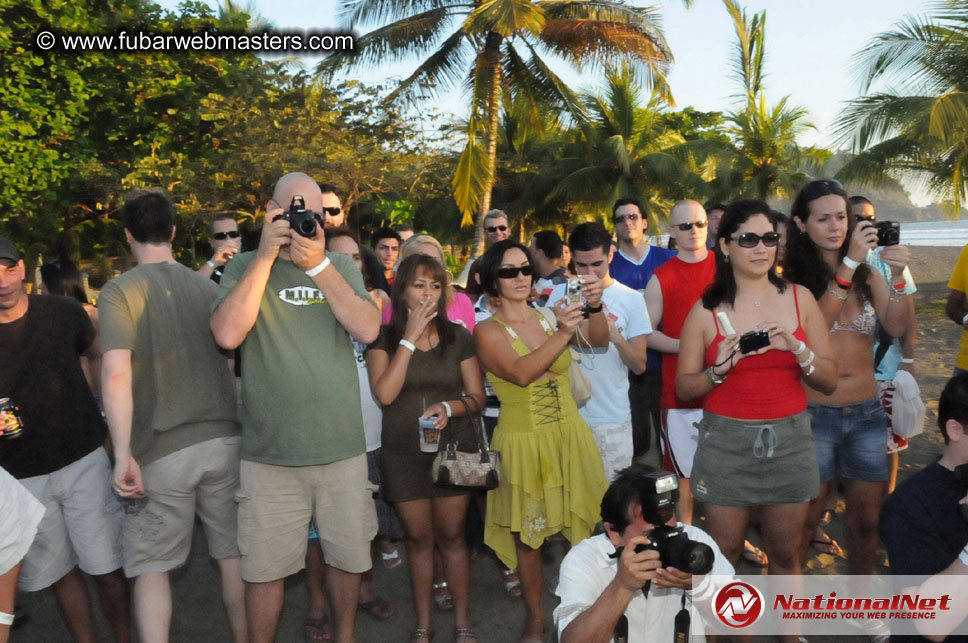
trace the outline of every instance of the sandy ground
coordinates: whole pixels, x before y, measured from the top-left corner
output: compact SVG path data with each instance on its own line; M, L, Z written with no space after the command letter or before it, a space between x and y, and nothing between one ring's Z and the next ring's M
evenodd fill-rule
M936 426L937 398L952 369L961 330L943 316L947 281L961 248L923 248L915 248L911 270L918 284L917 305L920 328L917 352L917 375L928 410L925 433L911 440L909 448L901 454L899 480L918 470L938 456L942 449L942 440ZM179 642L217 642L230 640L228 624L220 601L217 566L207 557L202 529L196 528L191 559L185 567L172 574L174 609L171 640ZM524 611L520 600L507 597L491 558L480 553L472 559L472 620L481 641L515 641L523 622ZM413 622L407 566L387 570L378 562L374 568L376 590L397 606L396 614L384 623L362 614L358 618L358 640L366 642L406 641ZM19 603L30 615L30 620L13 634L12 641L33 643L69 641L70 637L58 612L52 593L48 590L21 596ZM279 642L303 641L302 621L305 615L305 592L301 573L287 580L285 605L278 633ZM844 559L814 553L808 563L808 573L833 574L847 572ZM436 641L452 641L452 613L435 611ZM841 500L838 513L832 519L828 532L843 545L845 541ZM544 606L551 629L551 613L557 601L549 592L544 592ZM95 608L99 630L104 640L110 640L106 623ZM811 637L811 641L832 641L858 637ZM878 573L887 573L882 553ZM554 575L554 565L547 565L546 578ZM741 564L741 573L758 573ZM757 541L757 535L751 531L750 538ZM554 640L553 633L546 640Z

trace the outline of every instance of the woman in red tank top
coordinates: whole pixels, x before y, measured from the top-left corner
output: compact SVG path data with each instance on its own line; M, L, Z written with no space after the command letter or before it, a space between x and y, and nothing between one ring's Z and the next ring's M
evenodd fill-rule
M788 284L775 273L778 236L768 205L760 201L739 201L730 205L723 216L716 250L717 270L715 279L688 316L682 331L676 390L682 400L705 396L692 478L694 495L706 503L709 532L734 566L742 552L752 506L762 507L761 532L771 574L795 575L800 573L799 546L809 500L817 496L819 483L803 381L818 389L831 389L837 381L837 368L830 355L827 327L813 297L806 289ZM752 331L760 331L762 343L742 337Z

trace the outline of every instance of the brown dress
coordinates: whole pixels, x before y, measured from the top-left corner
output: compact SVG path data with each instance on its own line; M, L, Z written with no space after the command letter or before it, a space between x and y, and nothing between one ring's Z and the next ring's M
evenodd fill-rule
M429 351L415 350L410 360L402 390L394 401L383 408L380 467L382 490L389 503L445 496L461 495L467 491L435 487L431 479L431 467L435 454L421 452L419 446L418 418L423 414L425 407L441 401L459 399L463 391L460 363L475 355L473 340L469 332L455 323L455 340L441 352L438 347ZM468 418L463 416L451 418L441 436L441 445L457 439L460 450L475 450L477 442ZM388 347L389 326L382 326L378 339L366 350L382 349L392 357L394 350L401 350L400 346Z

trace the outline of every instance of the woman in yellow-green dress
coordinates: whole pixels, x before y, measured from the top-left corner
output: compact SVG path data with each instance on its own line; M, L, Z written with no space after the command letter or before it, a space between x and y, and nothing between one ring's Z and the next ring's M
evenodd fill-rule
M555 321L551 323L541 312L529 307L534 269L529 249L513 240L495 243L479 262L481 285L496 309L493 317L477 325L474 335L478 356L502 405L492 447L502 452L501 484L488 494L484 541L509 569L518 569L527 616L521 641L541 641L544 624L541 606L542 574L540 547L546 538L560 531L573 544L587 537L600 518L600 501L607 486L602 461L590 430L578 412L570 391L567 369L571 361L568 345L580 334L592 346L607 346L608 327L601 303L602 282L590 275L583 276L583 293L589 317L583 321L582 304L564 305L565 299L553 308Z

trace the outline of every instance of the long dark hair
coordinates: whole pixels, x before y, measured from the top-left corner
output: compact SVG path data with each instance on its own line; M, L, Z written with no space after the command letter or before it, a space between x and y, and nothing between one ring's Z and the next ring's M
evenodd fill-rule
M478 267L478 274L483 292L493 297L497 297L500 295L498 287L498 278L497 274L502 264L504 255L509 249L516 248L523 252L529 265L534 267L534 262L530 249L519 242L512 239L506 239L492 244L479 260ZM537 278L537 274L533 271L531 279L533 285Z
M734 306L737 288L732 266L727 260L718 240L715 247L716 269L714 280L707 288L702 297L703 306L710 311L724 302L730 306ZM776 232L776 220L771 215L771 209L765 202L757 200L737 200L726 207L717 234L719 239L727 240L745 223L753 216L762 215L767 218ZM770 267L768 273L768 278L780 294L785 291L787 283L776 274L776 260Z
M454 342L456 334L453 323L447 318L445 289L447 284L446 271L436 258L425 255L416 254L405 259L399 264L391 295L392 314L389 324L389 339L391 355L395 352L406 328L409 312L405 296L407 287L412 283L421 268L431 274L433 279L441 284L442 292L437 304L437 315L430 323L435 325L439 341L437 350L442 353L448 345Z
M806 231L802 231L794 220L788 228L787 246L783 264L784 277L809 289L817 300L823 295L836 270L836 265L832 270L825 262L818 247L814 244ZM837 195L843 199L848 223L847 234L838 254L838 263L846 256L857 223L855 218L851 216L847 193L839 182L826 179L809 182L801 189L791 207L791 216L805 225L810 215L810 204L815 200L827 195ZM858 299L871 299L871 293L867 281L869 267L863 263L855 272L853 281L857 286Z
M85 291L82 277L76 265L71 260L64 258L59 258L43 264L40 269L41 277L45 290L49 294L66 296L74 298L83 304L89 304L90 302Z

